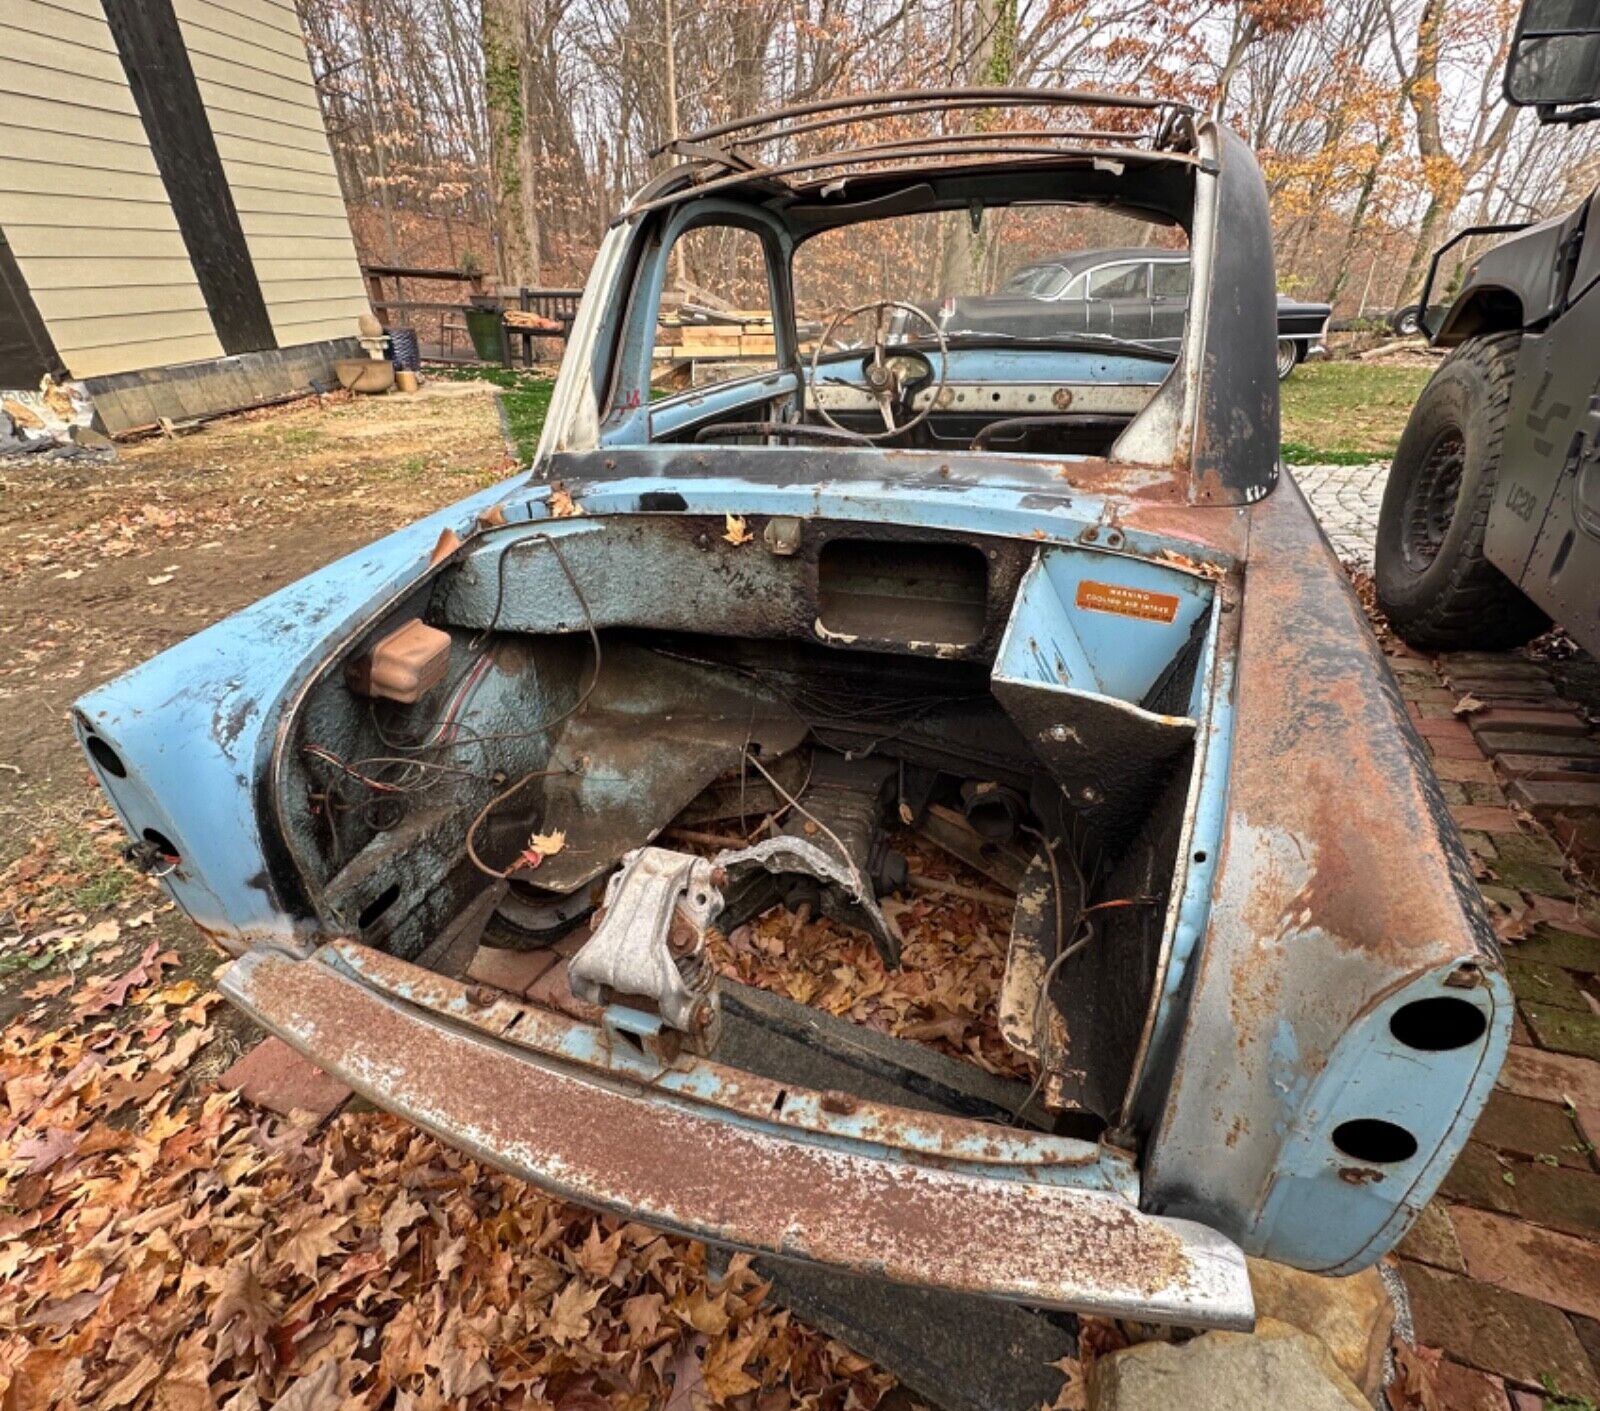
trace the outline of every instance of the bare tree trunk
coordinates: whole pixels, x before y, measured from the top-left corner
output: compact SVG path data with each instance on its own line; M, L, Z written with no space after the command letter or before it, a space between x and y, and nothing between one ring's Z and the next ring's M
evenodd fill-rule
M379 100L375 69L376 62L372 42L372 20L368 0L361 0L357 26L370 135L376 165L384 231L386 260L391 266L399 263L392 190L389 178L385 134L380 128L381 104Z
M481 33L485 70L485 102L488 120L491 189L497 238L497 260L500 282L513 285L536 285L540 272L533 137L527 117L527 98L524 79L528 35L521 0L482 0Z

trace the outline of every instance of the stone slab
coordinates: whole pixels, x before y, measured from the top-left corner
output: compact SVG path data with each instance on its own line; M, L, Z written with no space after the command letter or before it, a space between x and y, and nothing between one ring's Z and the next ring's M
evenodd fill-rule
M1600 756L1577 756L1540 753L1503 752L1495 756L1493 767L1511 779L1522 778L1545 781L1590 781L1600 777Z
M1542 707L1495 707L1476 712L1468 717L1469 727L1474 734L1512 730L1522 730L1560 736L1581 737L1589 735L1590 728L1587 722L1565 703Z
M1591 1013L1590 1005L1573 972L1555 966L1520 959L1509 952L1506 956L1506 968L1514 993L1521 999Z
M1495 765L1478 754L1474 757L1456 758L1439 757L1434 761L1434 770L1440 779L1465 783L1495 783Z
M553 948L530 951L511 951L480 945L466 973L466 980L487 985L521 997L562 958Z
M1441 1411L1509 1411L1508 1395L1503 1379L1446 1359L1439 1364L1436 1385Z
M1507 955L1514 954L1518 959L1553 965L1587 974L1600 974L1600 940L1556 927L1542 924L1535 927L1531 934L1507 948Z
M1463 741L1472 742L1474 738L1472 730L1466 722L1453 716L1441 718L1424 718L1419 721L1417 727L1419 733L1430 743L1444 741Z
M1470 1140L1440 1187L1447 1200L1510 1215L1582 1238L1592 1238L1600 1229L1600 1174L1509 1158L1503 1164L1487 1145Z
M1402 1261L1400 1267L1410 1298L1415 1334L1418 1344L1443 1348L1451 1358L1482 1371L1530 1387L1539 1386L1541 1376L1551 1375L1568 1391L1593 1396L1600 1388L1584 1350L1564 1312L1526 1296L1481 1281Z
M1497 729L1479 731L1476 738L1483 754L1495 756L1506 753L1523 754L1558 755L1577 757L1600 758L1600 741L1591 736L1562 735L1534 730L1510 730Z
M1592 1169L1586 1153L1581 1151L1581 1139L1568 1109L1561 1103L1558 1094L1549 1093L1541 1100L1497 1089L1491 1096L1473 1131L1473 1139L1503 1152L1586 1171Z
M1381 1386L1384 1361L1394 1320L1393 1304L1388 1291L1375 1267L1350 1276L1335 1278L1320 1276L1270 1261L1251 1258L1247 1264L1258 1317L1286 1324L1314 1336L1326 1347L1343 1373L1368 1397L1375 1396Z
M1524 1003L1518 1007L1540 1047L1593 1060L1600 1060L1600 1014L1582 1013L1549 1005Z
M1293 1408L1297 1411L1370 1411L1370 1404L1343 1374L1318 1339L1266 1318L1253 1334L1211 1332L1182 1344L1149 1341L1095 1360L1088 1369L1089 1405L1096 1411L1235 1411L1243 1407Z
M238 1089L245 1099L256 1105L285 1116L298 1112L310 1113L319 1121L325 1120L352 1096L352 1090L301 1055L279 1038L269 1037L245 1054L218 1078L218 1086L224 1089Z
M1475 830L1492 834L1514 834L1519 832L1521 827L1519 818L1507 808L1500 807L1464 804L1450 807L1450 811L1459 828Z
M1560 780L1516 779L1509 784L1507 791L1510 801L1536 813L1600 811L1600 779L1572 778Z
M1455 1234L1448 1204L1436 1198L1428 1203L1397 1246L1396 1253L1402 1257L1460 1273L1466 1272L1465 1260Z
M1600 1318L1600 1245L1513 1218L1461 1206L1452 1218L1471 1277L1539 1301L1594 1318Z

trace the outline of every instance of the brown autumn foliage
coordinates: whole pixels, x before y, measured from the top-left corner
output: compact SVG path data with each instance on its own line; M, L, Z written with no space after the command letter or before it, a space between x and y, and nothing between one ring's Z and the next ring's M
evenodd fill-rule
M202 974L181 976L179 951L159 939L181 923L149 878L102 915L76 909L84 872L115 865L119 826L103 813L80 828L87 839L76 859L58 835L43 836L0 874L0 917L7 919L7 975L28 1008L0 1034L0 1403L8 1411L74 1407L166 1411L352 1411L514 1408L518 1411L767 1411L871 1409L894 1384L890 1375L775 1306L743 1256L717 1270L704 1246L551 1199L380 1112L346 1111L324 1127L270 1116L217 1085L205 1056L232 1018ZM918 875L976 891L979 898L910 894L892 903L906 938L905 967L888 973L865 938L825 920L773 911L722 944L727 973L1013 1076L1023 1070L994 1027L994 999L1005 963L1006 913L982 879L906 839ZM1069 1374L1060 1406L1079 1404Z
M1260 152L1273 202L1280 286L1305 297L1331 298L1341 314L1391 308L1414 295L1428 251L1461 224L1545 214L1577 200L1595 182L1597 132L1543 128L1500 102L1499 81L1515 0L1240 0L1220 5L1183 0L713 0L604 0L582 7L560 0L513 4L521 29L480 0L299 0L336 156L362 250L369 258L483 271L493 277L557 287L579 283L608 218L661 164L650 152L675 132L815 96L950 83L1097 86L1164 95L1220 109Z

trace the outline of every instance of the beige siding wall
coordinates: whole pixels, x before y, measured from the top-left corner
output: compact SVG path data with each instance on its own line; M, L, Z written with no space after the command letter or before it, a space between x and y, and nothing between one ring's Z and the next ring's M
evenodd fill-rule
M98 0L4 0L0 5L0 222L62 359L76 377L88 377L219 357L222 352Z
M291 0L173 0L279 345L288 346L352 335L368 303L298 21Z

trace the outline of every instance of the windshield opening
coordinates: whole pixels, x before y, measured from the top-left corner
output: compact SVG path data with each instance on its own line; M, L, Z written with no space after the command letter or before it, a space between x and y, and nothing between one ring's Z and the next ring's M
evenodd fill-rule
M1082 205L1031 204L907 215L829 229L802 243L792 259L796 322L803 342L811 330L824 330L842 309L890 299L915 311L901 311L894 330L911 342L937 341L923 314L954 344L977 339L1128 347L1129 352L1177 353L1187 316L1187 238L1181 227L1152 222L1118 211Z

